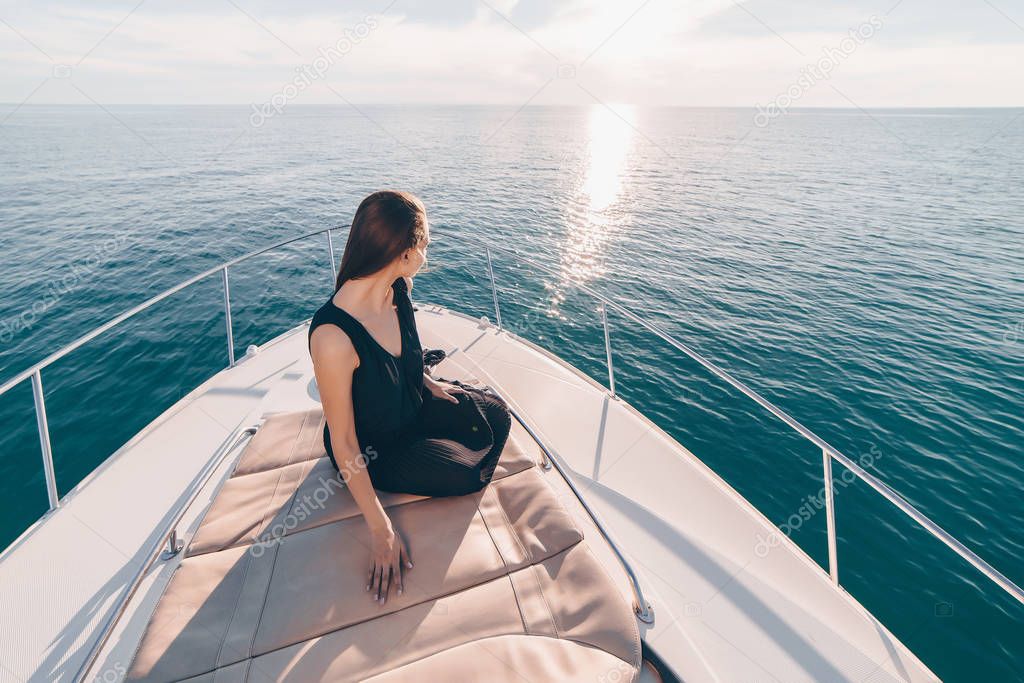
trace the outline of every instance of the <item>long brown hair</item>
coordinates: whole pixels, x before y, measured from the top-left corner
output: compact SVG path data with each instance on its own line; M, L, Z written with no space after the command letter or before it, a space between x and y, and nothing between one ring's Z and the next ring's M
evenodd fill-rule
M385 190L371 193L360 204L354 216L335 284L335 292L339 290L345 281L368 276L380 271L391 263L407 249L415 247L424 236L426 223L426 212L423 203L411 193L400 191Z

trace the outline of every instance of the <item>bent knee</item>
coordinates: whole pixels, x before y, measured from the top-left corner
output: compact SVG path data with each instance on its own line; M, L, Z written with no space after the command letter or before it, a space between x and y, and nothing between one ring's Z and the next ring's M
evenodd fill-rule
M502 399L498 398L497 399L488 401L485 412L487 420L495 433L501 432L507 434L511 427L511 411L508 405Z

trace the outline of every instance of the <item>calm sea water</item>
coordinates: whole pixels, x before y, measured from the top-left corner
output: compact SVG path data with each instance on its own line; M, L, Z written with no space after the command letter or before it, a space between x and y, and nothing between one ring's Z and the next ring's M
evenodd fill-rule
M513 108L293 107L253 128L246 108L0 107L0 127L0 378L7 378L111 317L193 274L276 240L348 222L361 196L381 187L410 188L427 202L434 230L430 271L417 278L417 299L493 316L482 253L464 236L479 236L545 262L557 277L510 258L495 261L507 327L548 347L601 380L605 377L603 340L593 302L572 283L578 280L639 310L756 388L873 472L1018 583L1024 583L1024 165L1024 110L792 111L760 128L749 110ZM945 680L1018 680L1024 677L1024 610L860 482L837 491L838 550L842 583ZM43 372L59 488L65 492L137 431L226 362L220 282L211 277L104 335ZM821 454L752 404L659 341L611 315L619 392L691 449L822 563L827 562L824 514L801 518L801 506L821 491ZM321 236L248 262L231 272L237 353L307 319L329 293L331 275L325 241ZM0 536L5 546L44 511L47 503L28 382L0 397L0 493L5 501Z

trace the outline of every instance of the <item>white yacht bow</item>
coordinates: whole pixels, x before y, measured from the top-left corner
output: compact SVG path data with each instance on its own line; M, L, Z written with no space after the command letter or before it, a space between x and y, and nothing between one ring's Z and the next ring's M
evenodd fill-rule
M384 496L411 532L415 566L408 593L381 611L354 587L363 581L358 518L343 490L298 513L303 500L317 501L325 470L316 429L322 419L306 341L308 321L234 359L228 269L249 255L190 279L104 325L2 385L0 394L28 379L33 383L51 510L0 555L0 598L18 625L5 628L5 661L0 680L400 680L432 676L529 680L844 681L934 681L936 676L839 584L834 501L827 496L830 569L825 571L701 461L614 393L613 349L604 317L609 389L550 352L503 329L491 270L497 325L435 305L419 304L416 320L424 346L449 353L435 374L483 383L507 399L518 419L495 482L479 495L447 499ZM53 475L41 375L49 364L148 306L200 280L220 274L224 283L229 365L167 410L70 491L60 496ZM651 330L767 409L822 449L826 490L831 492L831 461L840 462L1022 603L1024 592L869 473L728 373L622 306L596 295L603 304Z

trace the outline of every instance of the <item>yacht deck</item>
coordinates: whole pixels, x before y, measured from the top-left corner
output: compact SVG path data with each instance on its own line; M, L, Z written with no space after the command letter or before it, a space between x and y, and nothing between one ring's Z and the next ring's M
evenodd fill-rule
M634 569L656 616L651 626L634 619L639 638L685 681L779 680L784 681L931 681L937 678L856 601L786 537L768 553L758 552L758 541L777 529L700 461L627 404L552 355L494 327L438 307L421 306L416 316L424 348L443 348L450 354L434 374L477 378L503 395L546 447L559 457ZM246 552L236 529L214 534L218 496L229 492L241 443L226 452L241 430L281 414L319 410L303 324L270 342L194 390L109 459L0 557L0 596L9 616L4 628L5 653L0 681L73 680L96 635L180 506L201 489L178 526L189 547L173 559L156 561L91 672L99 680L116 680L132 667L138 645L175 570L205 553ZM517 479L536 478L555 503L570 515L559 533L575 527L627 611L632 595L625 572L557 470L530 466L495 483L497 493ZM333 625L293 630L291 622L262 644L273 648L290 639L309 640ZM284 580L279 596L269 592L268 601L302 599ZM565 539L546 547L557 556L579 542ZM517 431L522 453L539 452L521 430ZM329 524L296 533L310 539ZM413 511L418 502L408 501L400 507ZM267 529L250 529L251 541ZM192 674L175 670L167 680ZM339 603L331 613L350 609ZM204 475L216 466L207 485Z

